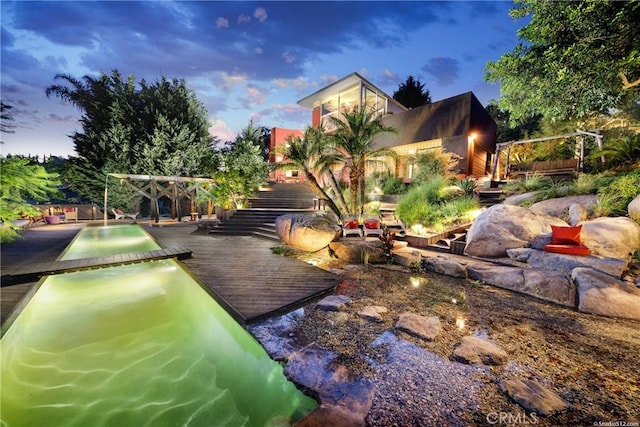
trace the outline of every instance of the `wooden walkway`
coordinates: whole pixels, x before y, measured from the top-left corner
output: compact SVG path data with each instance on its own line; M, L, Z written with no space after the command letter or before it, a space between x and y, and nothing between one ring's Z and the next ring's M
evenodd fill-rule
M213 237L205 230L195 230L190 227L152 227L148 230L162 246L188 246L193 252L193 256L183 262L193 274L197 276L210 293L238 322L245 324L261 320L274 315L292 310L303 305L307 302L333 291L339 280L337 275L301 261L272 253L270 248L277 245L272 241L246 236L221 236Z
M96 257L58 261L34 263L30 264L16 273L10 274L3 274L1 277L1 287L38 281L44 276L105 267L135 263L153 260L172 258L176 258L181 260L189 257L193 254L189 249L180 247L181 248L165 248L157 250L135 253L124 254L102 257Z
M273 254L270 249L275 242L247 236L226 236L214 237L190 224L145 228L164 248L180 248L177 253L169 254L172 250L165 249L167 257L178 257L190 253L191 257L181 261L215 299L240 323L246 324L297 308L311 300L333 291L339 280L337 275L295 259ZM22 304L39 278L38 273L60 272L64 269L94 268L99 265L135 262L142 260L125 260L122 256L83 260L87 265L71 265L72 261L56 261L82 225L72 226L44 226L26 231L24 240L2 246L2 289L0 295L3 325L16 306ZM33 282L4 287L11 281L22 282L29 277L33 278Z

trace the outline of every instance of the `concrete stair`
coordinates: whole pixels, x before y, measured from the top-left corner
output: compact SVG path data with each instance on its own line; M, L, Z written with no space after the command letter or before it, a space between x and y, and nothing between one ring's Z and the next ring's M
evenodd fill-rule
M217 235L223 235L254 236L275 241L280 241L275 230L275 220L278 216L289 213L297 213L313 211L315 194L305 184L293 184L273 183L260 192L256 197L249 199L250 207L245 209L239 209L234 214L214 228L210 230L210 234Z

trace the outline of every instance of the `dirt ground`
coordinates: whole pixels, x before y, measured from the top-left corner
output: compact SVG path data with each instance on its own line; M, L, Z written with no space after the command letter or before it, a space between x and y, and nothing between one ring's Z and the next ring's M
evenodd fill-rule
M370 426L481 425L502 425L529 424L557 426L638 426L640 421L640 358L640 322L589 315L512 292L464 279L459 279L428 272L404 271L386 266L369 265L362 268L342 270L342 280L335 293L348 296L354 301L346 312L325 312L316 309L314 304L308 305L294 335L299 346L314 342L338 354L338 359L356 374L375 382L377 391L366 421ZM500 379L533 379L560 396L569 406L568 410L546 417L527 412L500 390ZM454 346L466 335L478 335L496 343L508 353L508 364L496 367L470 367L450 360ZM432 342L417 338L393 328L399 314L406 311L440 318L442 330ZM404 353L392 353L388 333L423 350L417 359ZM356 314L366 305L381 305L389 308L381 323L364 320ZM388 339L379 345L381 335Z

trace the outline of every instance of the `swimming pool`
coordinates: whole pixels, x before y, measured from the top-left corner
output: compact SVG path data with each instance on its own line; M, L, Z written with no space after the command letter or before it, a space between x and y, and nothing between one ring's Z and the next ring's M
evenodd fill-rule
M316 407L317 403L300 392L283 374L281 365L271 360L256 340L213 300L180 264L171 259L51 276L45 279L33 297L0 341L1 348L2 424L10 426L266 426L288 425L299 419ZM87 226L70 246L97 231ZM122 230L114 230L120 239Z

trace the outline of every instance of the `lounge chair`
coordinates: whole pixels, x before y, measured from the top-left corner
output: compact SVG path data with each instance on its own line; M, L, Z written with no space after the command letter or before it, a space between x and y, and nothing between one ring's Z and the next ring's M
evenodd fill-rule
M375 236L379 237L383 235L383 230L381 226L381 222L379 218L368 218L363 220L363 234L365 239L370 236Z
M63 209L63 212L65 217L65 221L73 220L76 221L78 220L77 209L77 207L68 207Z
M342 223L341 225L343 238L351 235L355 235L362 238L363 234L362 230L360 227L359 222L357 216L348 216L342 218Z
M126 213L119 209L115 209L111 208L112 212L114 213L116 221L117 220L122 219L127 217L132 219L135 220L139 214L139 212L133 213Z

